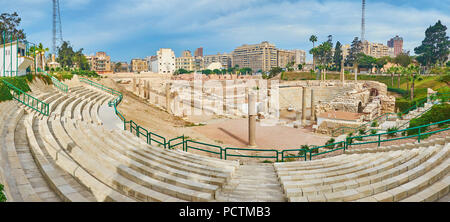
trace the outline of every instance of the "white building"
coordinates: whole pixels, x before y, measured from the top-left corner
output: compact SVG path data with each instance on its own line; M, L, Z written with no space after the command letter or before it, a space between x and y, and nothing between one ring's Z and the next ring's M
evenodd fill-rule
M15 41L11 43L1 44L0 47L0 76L7 77L22 76L27 74L27 69L29 70L34 62L34 58L26 55L27 47L25 43Z
M173 50L171 49L163 48L158 51L157 50L157 55L153 57L151 57L151 71L155 73L166 74L172 74L174 73L176 69L175 64L175 54Z

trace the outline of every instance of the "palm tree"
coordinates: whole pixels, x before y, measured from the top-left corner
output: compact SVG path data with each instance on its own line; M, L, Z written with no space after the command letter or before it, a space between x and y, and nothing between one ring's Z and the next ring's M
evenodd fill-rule
M412 101L414 98L414 94L415 80L419 78L417 77L420 77L420 68L419 66L411 65L407 68L409 69L409 73L412 74L411 81L412 81L411 86L410 100Z
M319 41L318 40L317 36L313 35L311 35L309 39L309 41L313 43L313 50L315 47L315 42ZM313 54L313 69L315 72L315 59Z
M43 70L45 66L44 62L45 62L44 60L45 56L45 52L48 52L49 50L49 48L44 48L42 43L39 43L37 48L36 50L40 56L42 68Z

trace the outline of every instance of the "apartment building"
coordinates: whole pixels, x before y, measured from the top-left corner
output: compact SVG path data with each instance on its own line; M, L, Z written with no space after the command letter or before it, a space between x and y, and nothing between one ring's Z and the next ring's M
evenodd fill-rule
M395 37L390 39L387 43L387 46L393 50L393 56L391 57L394 57L403 52L403 38L396 35Z
M227 69L232 67L232 54L226 53L223 54L219 53L215 55L207 55L203 57L204 61L204 66L207 67L211 64L214 63L220 63L224 69Z
M268 71L273 67L275 67L278 65L277 60L277 50L274 44L270 44L269 42L265 41L259 44L249 45L243 45L235 49L232 54L232 65L233 67L237 65L241 68L251 68L255 72L262 70L263 72Z
M297 66L299 64L305 64L306 62L306 51L298 49L293 49L295 50L289 50L295 54L295 66Z
M140 73L141 72L148 72L149 70L148 63L146 59L140 59L136 58L131 60L131 71L134 72Z
M161 48L163 49L158 50L156 54L158 55L154 56L151 57L151 71L155 73L166 74L172 74L174 73L176 69L176 64L175 66L176 60L174 50L166 48Z
M203 57L203 49L201 46L199 49L198 47L195 51L194 56L197 57Z
M278 49L277 52L277 66L283 68L287 68L285 67L289 64L287 63L294 62L295 64L295 52L294 52L291 50L286 50Z
M91 68L91 70L95 71L100 74L107 73L111 73L112 71L111 61L110 56L109 56L104 52L98 52L94 55L85 56L89 63Z
M194 58L189 50L186 50L182 52L182 56L175 59L175 68L176 70L183 69L189 71L195 71L196 66L195 65L195 56Z
M363 53L365 53L365 54L373 57L378 58L386 56L389 56L389 47L380 43L371 43L366 40L362 43L363 47Z

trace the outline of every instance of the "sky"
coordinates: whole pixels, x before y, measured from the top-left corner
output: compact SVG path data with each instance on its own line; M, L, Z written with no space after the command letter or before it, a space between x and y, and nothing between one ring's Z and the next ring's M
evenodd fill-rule
M275 44L278 49L301 49L308 52L312 47L309 36L317 35L319 43L326 41L328 35L333 35L333 42L339 41L343 44L350 44L353 39L361 36L361 0L181 0L60 0L62 31L63 39L70 42L74 49L84 48L84 53L89 55L99 51L104 51L111 56L112 61L129 61L133 58L144 58L155 54L159 48L172 48L175 52L176 56L180 56L183 50L194 52L196 48L203 47L205 55L228 52L232 52L235 48L244 44L255 44L265 41ZM366 0L366 37L368 41L386 44L389 39L397 35L404 38L404 48L414 54L413 49L421 44L426 28L440 20L445 25L450 27L450 0ZM20 27L24 29L29 42L42 43L51 50L52 40L52 0L0 0L0 13L18 12L22 20ZM306 60L311 60L309 53Z

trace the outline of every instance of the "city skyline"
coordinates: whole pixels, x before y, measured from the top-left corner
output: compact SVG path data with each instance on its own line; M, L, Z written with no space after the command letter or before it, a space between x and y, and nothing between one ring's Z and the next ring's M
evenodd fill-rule
M155 54L159 48L172 48L178 58L185 49L193 51L202 46L206 55L232 52L235 48L245 44L255 44L265 41L275 44L277 48L288 49L301 49L308 52L312 45L308 40L311 35L318 35L319 43L327 40L327 36L331 34L334 42L339 41L343 44L350 44L354 37L360 37L361 0L333 1L285 1L279 0L267 1L237 1L229 3L209 0L189 3L176 0L165 1L139 0L127 1L127 5L121 0L111 2L86 0L61 0L61 14L63 37L73 45L75 49L84 48L84 54L94 54L98 51L104 51L111 56L111 61L130 61L134 58L144 58ZM450 6L438 1L401 1L366 1L366 39L371 42L386 44L388 40L399 34L404 40L404 49L413 52L413 48L419 45L423 39L425 29L439 20L448 25L450 18L446 13ZM18 12L22 19L21 28L25 29L28 40L42 43L51 48L51 1L38 0L30 1L18 0L4 3L7 13ZM311 55L307 52L307 60L311 60Z

